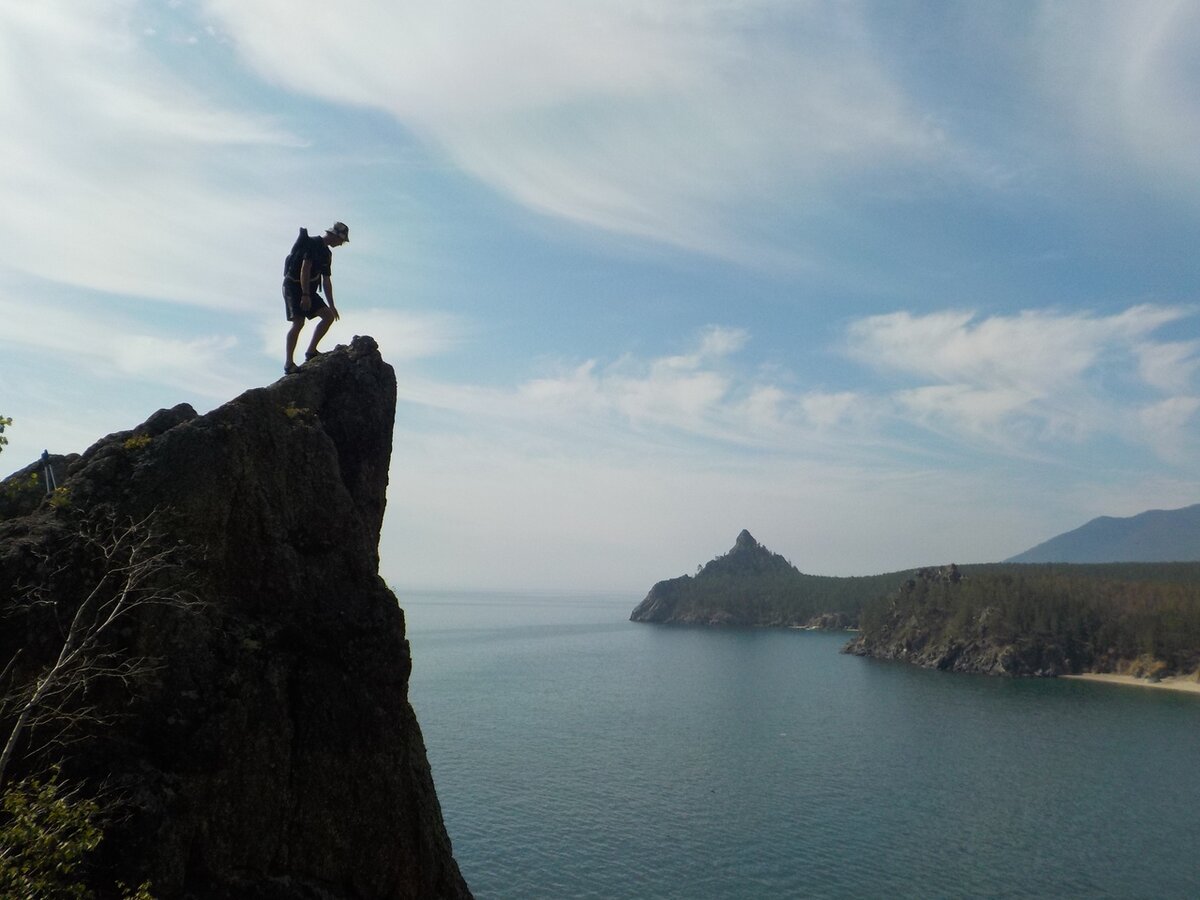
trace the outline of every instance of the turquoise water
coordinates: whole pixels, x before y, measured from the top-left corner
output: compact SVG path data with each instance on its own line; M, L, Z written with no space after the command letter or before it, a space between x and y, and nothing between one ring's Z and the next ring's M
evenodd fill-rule
M972 897L1200 898L1200 696L1090 683L955 675L839 654L845 635L777 630L715 630L638 625L625 620L639 598L402 593L414 663L411 690L457 860L477 899L584 898Z

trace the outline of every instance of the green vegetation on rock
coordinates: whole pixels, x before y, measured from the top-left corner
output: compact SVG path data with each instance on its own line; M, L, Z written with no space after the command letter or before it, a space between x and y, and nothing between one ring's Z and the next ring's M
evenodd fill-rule
M935 668L1014 675L1053 675L1095 671L1148 675L1189 674L1200 670L1200 563L1145 564L1081 564L1026 565L1010 564L922 570L886 596L866 604L860 617L861 633L846 650L863 655L904 660Z
M742 531L734 547L690 575L658 582L630 616L632 621L677 624L861 629L845 650L860 655L902 660L927 667L994 674L1047 676L1093 671L1158 677L1200 672L1200 563L1039 564L998 564L917 569L871 576L842 578L807 575Z
M45 778L27 778L6 789L0 800L0 896L30 900L85 900L96 896L83 879L88 858L104 838L100 822L103 810L100 804L68 787L55 769ZM117 884L122 900L151 900L148 883L133 891Z
M842 628L855 626L864 604L890 590L912 573L903 572L872 576L840 578L803 574L782 556L765 548L743 529L731 551L712 560L692 576L683 576L657 583L630 616L632 621L681 624Z

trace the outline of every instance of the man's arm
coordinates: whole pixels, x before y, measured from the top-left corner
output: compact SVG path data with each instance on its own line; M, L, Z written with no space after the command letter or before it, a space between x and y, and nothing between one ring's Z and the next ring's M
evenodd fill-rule
M332 281L330 275L323 275L324 295L328 306L332 312L335 321L340 320L340 315L337 310L334 301Z
M311 298L309 288L309 281L311 266L311 261L306 257L302 262L300 269L299 278L301 294L301 309L307 311L311 305Z

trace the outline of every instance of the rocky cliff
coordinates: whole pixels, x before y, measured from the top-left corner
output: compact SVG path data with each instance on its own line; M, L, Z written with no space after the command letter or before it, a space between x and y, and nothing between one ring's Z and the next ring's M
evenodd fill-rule
M863 630L842 649L847 654L902 661L928 668L968 673L1019 676L1052 676L1072 672L1077 665L1066 642L1030 627L1022 631L1002 626L1000 608L988 605L964 615L955 604L965 587L987 577L971 575L965 583L962 570L953 565L920 569L887 599L876 601L863 617ZM999 590L988 591L989 598L995 598Z
M928 668L995 675L1045 677L1086 672L1141 674L1151 677L1194 674L1200 671L1200 566L1195 563L1031 566L1001 564L920 568L888 594L866 605L860 616L860 633L844 650L851 654L904 661Z
M406 695L411 662L402 609L378 573L378 541L384 511L395 406L395 376L370 338L357 338L270 386L251 390L203 417L186 405L160 411L134 430L109 435L79 456L53 458L60 490L50 499L29 480L33 465L0 487L0 668L21 651L10 678L26 677L58 652L63 624L112 563L85 535L99 524L152 520L173 567L155 578L190 601L185 605L148 604L136 610L106 644L106 650L153 662L152 671L128 684L110 676L97 678L75 702L99 712L68 729L69 745L41 747L43 733L22 747L25 770L61 757L65 775L103 793L117 809L101 846L100 873L134 884L150 879L156 896L166 898L461 898L471 896L451 853L419 727Z

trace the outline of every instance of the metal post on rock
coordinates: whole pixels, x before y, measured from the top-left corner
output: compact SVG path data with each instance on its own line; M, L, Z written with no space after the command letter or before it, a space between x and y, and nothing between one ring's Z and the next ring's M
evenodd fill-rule
M52 464L49 457L48 450L44 450L41 459L46 492L47 495L51 495L57 486Z

